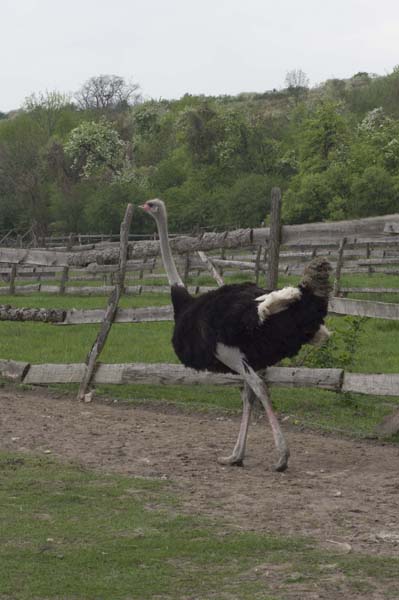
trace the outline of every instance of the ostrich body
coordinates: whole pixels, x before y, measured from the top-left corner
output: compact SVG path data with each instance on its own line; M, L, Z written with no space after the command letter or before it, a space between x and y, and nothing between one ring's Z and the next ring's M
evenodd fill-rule
M276 363L286 357L293 357L305 343L318 343L327 338L329 334L323 323L327 313L328 297L330 290L329 274L331 267L326 259L314 259L308 266L299 287L288 287L269 293L251 283L226 285L197 297L192 297L184 286L175 265L168 240L167 215L164 203L159 198L145 203L142 208L155 219L159 234L162 258L171 288L175 325L172 342L177 356L184 365L199 370L207 370L215 372L232 372L240 374L244 378L243 403L243 414L237 442L230 456L218 459L222 464L243 465L247 434L252 406L257 396L268 416L278 454L275 470L284 471L288 466L289 451L278 421L273 411L266 385L256 372Z

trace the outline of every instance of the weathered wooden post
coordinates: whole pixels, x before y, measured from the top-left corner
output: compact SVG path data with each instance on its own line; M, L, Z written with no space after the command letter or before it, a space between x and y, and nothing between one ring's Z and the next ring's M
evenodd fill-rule
M340 242L338 250L338 255L336 269L335 278L333 288L333 296L338 296L340 292L341 282L341 274L344 258L344 251L347 240L345 236Z
M96 361L102 351L105 344L117 311L119 301L124 289L124 283L128 250L128 236L133 213L133 206L128 204L123 222L121 223L120 234L120 244L119 267L116 277L116 284L109 298L108 303L100 330L94 343L87 357L86 362L87 367L78 392L77 400L83 400L88 390L95 371Z
M15 295L15 281L17 274L17 265L12 263L10 275L9 290L9 294L11 295Z
M371 255L371 250L370 243L367 243L366 246L366 259L369 259ZM368 273L370 276L373 272L373 269L369 264L368 269Z
M269 262L266 280L266 289L271 290L276 289L278 281L278 275L279 259L281 236L281 189L276 187L272 189L271 196L270 228L269 245L269 249L268 256Z
M223 286L224 285L224 281L220 273L215 266L213 262L205 253L201 251L197 251L197 253L201 261L204 263L219 287Z
M142 263L143 268L139 270L139 276L138 278L140 281L144 279L144 268L147 262L148 258L149 257L145 256Z
M262 251L262 247L260 244L257 249L257 251L255 261L255 282L257 286L259 283L260 267L261 255Z
M69 276L69 267L67 266L66 265L63 269L61 277L59 289L59 293L60 295L64 295ZM67 251L71 251L73 244L73 235L71 232L68 239L66 245Z
M187 252L185 257L184 270L183 281L185 285L186 286L187 286L190 272L191 261L190 258L190 252Z

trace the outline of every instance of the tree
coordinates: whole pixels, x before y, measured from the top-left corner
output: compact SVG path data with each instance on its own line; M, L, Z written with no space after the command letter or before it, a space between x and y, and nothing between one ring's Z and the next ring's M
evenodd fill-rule
M328 168L329 163L335 156L338 152L342 151L347 139L348 125L345 118L342 113L342 104L329 101L324 101L318 105L316 109L302 125L301 138L301 167L303 171L321 171Z
M106 179L115 179L119 177L126 164L128 151L127 145L119 136L117 131L113 128L111 124L104 119L99 122L85 122L76 128L72 130L67 141L64 146L65 153L71 160L73 170L82 177L87 179L95 175L100 175Z
M140 88L139 84L132 82L126 82L124 78L116 75L100 75L92 77L84 83L80 90L76 93L75 98L80 108L86 110L94 109L95 110L115 110L122 109L135 104L141 100Z
M71 96L57 91L46 91L44 92L34 93L25 99L23 107L45 132L49 137L54 134L60 121L65 117L65 109L73 110L73 106L71 100Z
M310 81L308 77L305 72L300 69L294 69L286 73L285 83L289 93L298 101L308 92L309 86Z
M398 191L395 185L394 178L382 167L375 165L365 168L363 173L354 179L351 190L351 196L348 205L348 209L352 217L365 217L394 212L397 208L398 202Z
M26 228L35 220L39 225L41 233L45 231L48 221L48 183L45 163L41 150L44 144L45 138L42 131L35 122L27 114L21 113L13 119L4 121L0 129L0 221L6 226Z

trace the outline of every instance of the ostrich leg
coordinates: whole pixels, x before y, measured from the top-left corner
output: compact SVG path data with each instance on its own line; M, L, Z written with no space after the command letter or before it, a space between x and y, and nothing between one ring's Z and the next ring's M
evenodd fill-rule
M244 387L242 392L243 410L239 433L235 446L231 455L227 457L221 457L217 460L220 464L242 466L245 453L246 442L249 423L255 396L250 386L244 381Z
M216 358L243 377L245 381L262 403L269 420L276 448L279 456L277 462L274 466L274 470L279 471L285 471L288 465L289 450L282 432L277 418L272 407L267 387L260 377L256 373L246 362L245 357L238 348L232 347L219 343L217 345ZM243 422L245 422L245 418L243 414Z

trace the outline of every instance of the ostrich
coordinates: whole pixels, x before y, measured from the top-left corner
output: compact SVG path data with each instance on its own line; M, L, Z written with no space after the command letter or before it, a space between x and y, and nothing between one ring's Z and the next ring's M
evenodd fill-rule
M193 298L185 287L175 265L169 244L166 207L162 200L154 199L147 202L140 207L155 219L159 234L161 254L171 290L175 324L172 343L177 356L184 365L195 369L226 373L231 372L240 374L244 381L242 418L237 441L231 455L217 459L221 464L243 466L247 434L252 407L257 396L263 406L268 417L278 455L274 470L283 472L288 466L289 450L277 418L273 410L266 385L257 372L285 358L294 356L305 342L319 344L329 337L329 333L323 323L327 312L328 297L331 289L329 278L331 266L325 258L317 258L310 262L298 287L288 287L269 293L252 283L230 284Z

